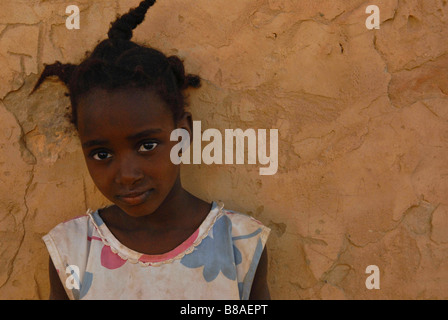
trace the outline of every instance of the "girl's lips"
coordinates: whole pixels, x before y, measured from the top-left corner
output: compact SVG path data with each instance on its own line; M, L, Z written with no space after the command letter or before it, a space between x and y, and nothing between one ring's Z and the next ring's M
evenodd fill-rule
M153 191L155 189L150 189L150 190L143 192L143 193L131 196L118 196L119 199L123 202L129 205L134 206L139 205L146 201L147 199Z

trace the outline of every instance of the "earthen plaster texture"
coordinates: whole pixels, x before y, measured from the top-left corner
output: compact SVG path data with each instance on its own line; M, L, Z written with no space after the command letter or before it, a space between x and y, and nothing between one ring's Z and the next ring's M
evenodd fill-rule
M157 3L134 33L134 39L184 59L187 71L203 77L203 88L189 91L190 110L204 128L279 129L279 168L274 176L259 176L259 165L184 165L182 171L183 184L187 189L206 200L222 200L228 208L248 213L273 229L268 243L269 263L269 285L274 299L448 299L448 4L446 0L334 0L322 1L300 0L170 0ZM46 299L49 295L48 254L40 238L58 223L108 203L96 189L89 176L76 134L65 116L70 106L65 87L58 81L49 78L35 94L29 95L45 63L62 62L78 63L106 34L111 20L138 4L139 0L0 0L0 299ZM67 5L76 4L81 10L80 30L68 30L65 25ZM377 265L380 270L380 290L368 290L365 285L367 265ZM380 8L380 29L367 30L365 9L371 3Z

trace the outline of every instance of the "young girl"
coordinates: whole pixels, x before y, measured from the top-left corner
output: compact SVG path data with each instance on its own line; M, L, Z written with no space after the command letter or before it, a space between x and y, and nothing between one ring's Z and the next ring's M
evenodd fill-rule
M143 21L147 10L155 3L146 0L113 23L108 35L80 65L56 63L45 67L35 89L49 76L56 75L68 86L72 108L72 121L78 132L89 173L97 187L113 204L94 211L89 209L86 215L58 225L43 237L50 255L50 267L51 299L270 299L266 280L267 260L265 245L270 230L251 217L224 208L221 202L208 203L187 192L180 183L179 166L170 161L170 149L179 142L170 140L170 133L177 128L186 129L192 137L192 115L185 111L184 88L201 86L199 77L185 74L183 62L176 56L167 57L159 51L131 42L132 30Z

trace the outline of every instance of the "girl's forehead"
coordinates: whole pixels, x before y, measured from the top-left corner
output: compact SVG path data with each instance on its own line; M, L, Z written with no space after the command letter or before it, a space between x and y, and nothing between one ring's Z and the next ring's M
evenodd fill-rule
M123 104L136 104L140 106L144 106L154 104L164 104L163 100L155 90L144 88L136 88L130 87L126 88L109 89L95 88L91 89L80 97L78 104L92 106L90 105L98 106Z
M153 91L136 88L114 90L96 89L91 90L80 99L77 106L78 130L81 134L87 135L96 133L100 130L105 131L116 129L123 131L127 128L131 129L134 127L138 128L155 126L168 127L172 121L172 114L166 103Z

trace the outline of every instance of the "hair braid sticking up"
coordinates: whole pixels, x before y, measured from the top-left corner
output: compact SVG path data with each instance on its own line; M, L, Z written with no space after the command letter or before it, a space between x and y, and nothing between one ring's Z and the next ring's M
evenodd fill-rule
M57 76L67 86L68 86L71 78L74 71L77 66L73 64L63 64L57 60L54 64L49 65L45 65L44 69L40 77L31 92L32 93L37 90L46 78L52 76Z
M130 40L132 37L132 30L136 28L140 23L142 23L148 10L155 2L155 0L147 0L141 2L139 6L131 10L126 14L125 14L112 23L111 27L108 33L109 39L119 39Z

